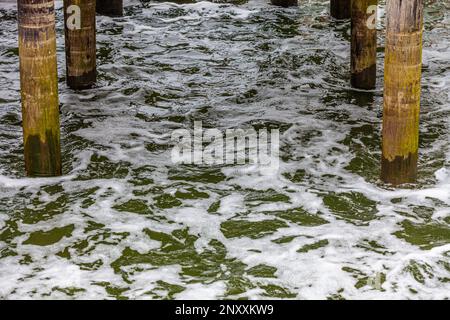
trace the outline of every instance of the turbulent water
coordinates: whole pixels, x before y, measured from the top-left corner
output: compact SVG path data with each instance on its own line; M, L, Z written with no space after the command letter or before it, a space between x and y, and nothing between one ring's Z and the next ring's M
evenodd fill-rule
M123 18L98 17L98 87L78 93L65 86L63 25L61 3L57 1L58 57L64 177L47 179L24 179L18 59L16 10L13 4L0 5L0 298L52 298L171 299L194 298L397 299L450 298L450 38L449 1L426 1L419 183L394 190L379 182L384 36L384 19L379 23L378 88L370 92L356 91L349 86L349 23L329 19L327 1L300 1L299 8L279 9L262 0L238 1L230 3L199 2L182 4L140 1L127 2ZM172 147L171 134L174 129L192 129L194 121L202 121L204 127L226 130L232 128L267 128L280 130L280 169L263 171L256 165L201 166L172 164L170 158ZM381 2L379 15L383 18L385 1Z

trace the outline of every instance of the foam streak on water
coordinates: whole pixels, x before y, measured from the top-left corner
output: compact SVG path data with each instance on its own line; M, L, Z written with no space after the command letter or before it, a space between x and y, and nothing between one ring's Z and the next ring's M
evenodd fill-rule
M0 4L0 242L0 298L204 298L397 299L450 298L450 133L449 5L444 1L427 2L424 54L419 184L394 190L378 182L379 171L383 68L384 24L379 24L378 88L371 92L356 91L349 87L349 24L329 20L326 1L302 1L299 8L279 9L260 0L247 2L221 3L202 2L182 4L136 1L127 3L125 18L98 17L99 87L83 92L68 91L64 82L64 46L61 5L58 1L58 46L64 177L48 179L24 179L19 91L16 12L13 5ZM204 126L225 130L231 128L279 128L281 147L280 171L263 171L257 166L204 167L170 164L171 132L175 129L192 129L194 121L202 121Z

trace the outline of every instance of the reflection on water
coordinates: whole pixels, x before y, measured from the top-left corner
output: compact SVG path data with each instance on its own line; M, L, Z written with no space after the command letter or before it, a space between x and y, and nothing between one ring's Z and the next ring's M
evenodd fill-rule
M379 34L378 87L372 92L355 91L349 87L349 24L330 21L325 1L301 1L300 8L278 9L261 0L226 3L188 2L182 4L136 1L127 4L125 18L98 17L99 85L94 89L76 93L65 88L62 10L58 10L58 49L63 150L65 177L50 179L24 179L15 12L11 5L2 4L0 11L0 138L0 298L332 298L449 298L450 264L450 127L449 8L446 2L429 1L426 11L421 136L420 183L395 191L378 182L379 168L384 33ZM276 128L280 130L281 151L280 171L262 174L257 166L206 167L190 165L172 165L169 160L171 150L170 133L177 128L191 129L199 119L209 128Z

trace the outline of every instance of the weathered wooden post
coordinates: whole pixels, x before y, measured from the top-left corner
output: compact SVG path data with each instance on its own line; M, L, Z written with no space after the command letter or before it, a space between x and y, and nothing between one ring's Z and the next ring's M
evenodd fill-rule
M422 50L423 16L423 0L387 0L387 17L386 46L385 59L385 76L383 124L382 169L381 177L383 181L396 185L415 181L417 176L418 144L421 85Z
M330 13L333 18L340 19L349 19L351 16L351 1L353 0L330 0Z
M56 176L61 174L60 130L59 123L59 108L56 48L54 0L18 0L18 19L19 41L20 73L24 143L25 164L27 175L32 176Z
M92 87L96 81L96 21L95 12L96 0L64 0L65 37L66 59L66 77L67 85L73 89L83 89Z
M298 6L298 0L271 0L271 3L274 5L281 6L281 7Z
M351 82L353 87L363 89L371 89L375 88L376 82L376 71L377 41L376 19L377 11L377 0L353 0L351 10Z
M123 16L123 0L96 0L96 12L101 15L110 16L114 17L117 16Z

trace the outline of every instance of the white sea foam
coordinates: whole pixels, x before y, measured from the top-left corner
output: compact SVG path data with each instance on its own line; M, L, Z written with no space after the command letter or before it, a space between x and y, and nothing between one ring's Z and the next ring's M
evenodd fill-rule
M245 263L245 270L261 265L275 267L274 277L259 277L242 272L238 277L248 279L253 286L231 297L266 298L279 296L267 294L265 286L273 285L288 291L291 298L318 299L340 296L353 299L449 298L448 273L443 263L449 263L449 241L425 250L393 234L404 229L401 224L407 217L414 223L441 223L450 215L450 173L449 122L444 119L450 115L448 56L448 33L443 39L430 32L424 36L434 46L424 47L424 107L428 112L421 129L430 142L421 147L421 158L432 155L440 159L438 166L429 159L431 170L426 181L416 188L387 189L368 173L354 172L347 168L360 150L367 158L380 156L376 143L380 128L381 84L367 102L356 102L362 97L347 84L348 45L339 26L331 31L322 2L312 2L297 11L268 7L265 1L252 1L241 6L204 2L189 4L151 3L134 16L115 19L99 16L99 87L85 92L71 92L61 85L63 143L70 158L65 164L69 171L61 178L28 179L10 173L18 146L0 150L1 172L0 232L19 232L0 243L0 254L12 249L17 255L0 255L0 297L13 298L67 298L67 288L84 288L73 293L76 298L113 298L120 294L131 298L166 297L168 292L163 283L181 287L175 298L205 299L226 297L231 275L241 272L232 262ZM267 170L255 165L208 168L174 167L170 162L170 135L173 129L186 128L197 118L221 130L261 123L284 127L280 134L282 159L279 170ZM247 230L232 230L243 236L225 237L222 224L233 219L254 222L274 220L275 212L301 208L330 222L312 227L284 220L285 224L263 236L248 237ZM375 219L359 224L346 220L324 203L324 195L356 192L375 203ZM0 80L9 86L2 89L0 98L15 96L13 102L0 109L0 116L19 112L16 58L6 57L9 69L0 65ZM204 257L212 248L214 239L225 247L225 259L217 253L217 275L187 276L185 268L198 267L192 256ZM33 232L47 232L73 224L73 233L44 247L25 243ZM182 204L165 207L158 203L158 195L176 198L177 192L190 187L209 196L182 200ZM150 252L163 261L126 261L117 272L113 267L128 249L144 256ZM122 211L117 207L135 199L142 201L152 213ZM277 15L287 15L304 33L290 37ZM375 278L381 272L385 278L380 290L367 285L367 278ZM213 181L195 176L210 169L224 177ZM412 210L422 206L433 211L427 222ZM267 189L285 197L288 201L265 201ZM20 133L20 124L7 124L0 132ZM187 230L196 239L192 246L176 230ZM13 47L12 25L7 24L7 46ZM419 282L409 270L414 262L423 278ZM287 175L303 169L304 177L295 182ZM149 237L145 229L165 234L167 238ZM180 251L164 251L171 242L181 245ZM305 252L297 251L320 241L323 245ZM357 133L363 124L375 133ZM127 10L134 10L139 3L127 1ZM246 198L250 193L264 198L253 201ZM104 30L123 27L119 35ZM184 180L174 178L173 170L179 170ZM154 181L135 185L144 177ZM63 62L63 51L59 46L58 59ZM379 248L367 246L368 241L376 242ZM292 241L276 241L283 237L293 237ZM62 191L52 191L49 187L60 186ZM178 262L171 259L172 255L181 256ZM171 14L170 9L179 9L180 13ZM68 129L75 122L77 129Z

